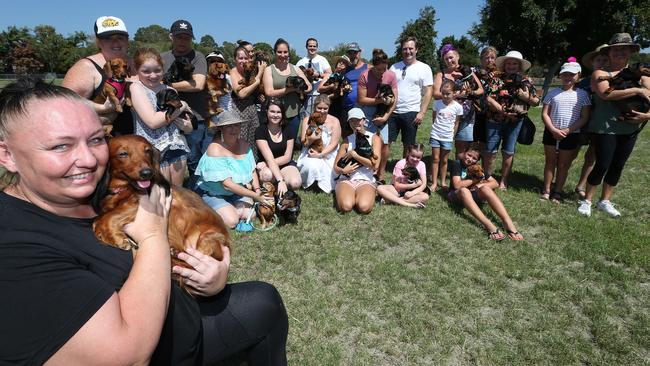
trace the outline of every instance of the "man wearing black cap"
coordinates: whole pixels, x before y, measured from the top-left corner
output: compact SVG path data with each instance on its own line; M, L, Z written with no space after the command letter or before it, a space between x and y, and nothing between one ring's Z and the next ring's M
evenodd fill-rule
M163 67L166 73L177 57L185 57L191 60L191 64L195 67L190 81L181 81L172 83L171 86L178 91L181 100L186 101L194 112L194 115L198 122L197 126L192 133L186 136L188 144L191 150L187 160L190 176L192 176L200 158L213 137L207 133L204 118L207 108L207 95L204 90L207 76L207 65L205 56L200 52L193 49L193 41L194 37L193 30L191 23L185 20L177 20L171 25L169 37L172 43L172 49L161 54L163 62Z
M359 76L369 67L361 58L361 51L359 44L356 42L350 42L346 48L346 55L350 60L352 67L346 72L345 76L350 80L352 87L351 92L346 95L344 101L344 107L346 111L348 111L357 105L357 87Z

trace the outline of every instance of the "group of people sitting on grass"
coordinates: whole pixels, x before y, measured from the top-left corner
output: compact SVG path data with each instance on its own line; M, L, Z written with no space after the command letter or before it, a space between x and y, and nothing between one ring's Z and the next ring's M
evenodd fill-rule
M582 68L575 58L569 58L559 71L561 86L548 92L542 101L526 72L532 65L516 50L499 57L494 47L487 47L480 53L481 65L469 68L461 63L459 51L449 43L440 48L441 70L434 75L429 65L417 59L418 41L414 36L401 41L402 60L390 66L386 52L375 48L368 63L361 58L362 50L357 42L347 43L345 55L335 58L333 70L327 59L318 54L318 40L309 37L304 46L308 54L295 65L290 62L290 44L281 38L275 42L273 59L268 63L249 42L241 41L233 53L235 63L227 76L227 92L218 96L222 114L205 114L205 86L207 67L216 62L224 63L224 56L215 51L205 57L192 48L193 33L190 21L178 20L171 27L172 50L160 55L154 50L137 50L134 59L136 80L132 86L134 132L152 141L162 152L161 168L168 169L173 184L185 184L202 196L232 228L249 218L254 204L270 205L261 188L266 181L276 184L278 195L301 188L335 194L337 210L370 213L377 201L417 208L424 208L431 193L441 190L453 202L462 202L484 226L492 239L501 240L507 236L469 205L461 188L468 187L477 203L487 201L502 219L507 235L516 240L523 239L504 208L493 203L480 187L508 188L518 139L529 119L527 113L531 106L543 105L545 167L540 199L562 202L566 196L563 190L570 166L582 144L590 144L576 192L581 197L579 212L589 216L593 194L604 178L603 193L597 207L613 216L621 215L609 199L636 139L641 122L650 116L638 110L621 122L612 101L636 94L647 96L647 87L605 93L610 84L597 78L614 75L627 65L631 54L640 48L624 33L616 34L610 42L583 57L583 66L593 69L592 77L581 80ZM169 86L177 89L184 104L169 124L156 116L155 93ZM463 184L454 180L454 173L465 179L463 167L467 152L478 152L486 181ZM163 84L163 76L177 58L191 56L194 69L192 79ZM434 113L429 138L431 150L429 175L423 162L424 146L416 142L416 133L431 104ZM390 146L401 134L402 158L394 165L391 184L385 182ZM123 37L121 47L102 48L97 57L103 60L125 55L128 38ZM65 77L63 85L82 91L76 64ZM99 114L114 113L109 102L94 106ZM493 178L496 155L501 150L500 179ZM180 117L182 111L193 111L196 127L192 129L190 119ZM448 161L454 161L450 181L447 185ZM185 169L189 170L190 179L182 179ZM256 67L251 80L250 64ZM301 79L303 86L296 86L295 79Z

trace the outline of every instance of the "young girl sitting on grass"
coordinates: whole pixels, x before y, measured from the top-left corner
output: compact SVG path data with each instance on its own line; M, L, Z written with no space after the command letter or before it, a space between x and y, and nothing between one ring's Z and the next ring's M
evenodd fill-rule
M582 89L576 89L576 84L580 76L581 68L574 58L569 58L570 61L563 64L560 71L561 87L551 90L545 97L543 102L542 117L545 127L543 138L545 156L544 179L544 187L539 199L546 200L551 200L556 203L562 202L564 196L563 187L567 178L569 169L580 148L580 129L588 122L591 102L588 93ZM556 180L555 187L551 192L551 186L554 176Z
M440 184L443 189L446 189L446 177L449 153L452 149L453 139L456 133L461 118L463 114L463 109L461 105L454 100L455 84L449 81L444 81L441 87L442 100L436 100L434 106L433 124L431 129L429 143L432 149L432 156L431 167L432 179L431 192L437 191L438 185L438 172L440 177Z
M501 201L494 190L499 186L498 182L492 177L486 174L482 178L468 175L468 168L473 165L477 164L480 158L480 154L476 147L471 145L467 151L459 154L459 159L452 164L451 173L451 184L452 188L448 194L448 200L453 204L462 204L469 212L474 217L481 223L488 232L488 236L491 240L500 241L506 237L495 224L490 221L482 211L479 205L487 202L496 215L500 217L509 238L518 241L525 239L518 231Z
M397 162L393 170L392 185L381 185L377 187L377 193L386 201L407 207L418 208L425 208L425 203L430 196L424 192L426 185L426 166L422 161L424 146L423 144L412 144L408 149L407 157ZM403 170L406 168L416 169L419 174L419 178L411 181L408 176L405 176Z

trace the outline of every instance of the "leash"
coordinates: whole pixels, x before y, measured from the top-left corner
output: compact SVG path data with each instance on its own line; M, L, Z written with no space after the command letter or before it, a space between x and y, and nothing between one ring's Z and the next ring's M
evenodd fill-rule
M253 222L252 217L260 203L256 201L251 207L248 214L246 221L240 221L237 225L235 229L240 232L249 232L255 230L264 232L269 231L277 226L279 220L276 214L274 214L272 224L264 228L259 228L255 226Z

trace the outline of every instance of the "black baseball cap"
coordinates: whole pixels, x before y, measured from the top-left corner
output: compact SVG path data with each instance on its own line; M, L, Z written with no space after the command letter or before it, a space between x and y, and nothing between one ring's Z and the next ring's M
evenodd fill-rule
M182 34L186 34L194 38L193 29L191 23L185 20L176 20L172 25L170 29L172 36L176 36Z

